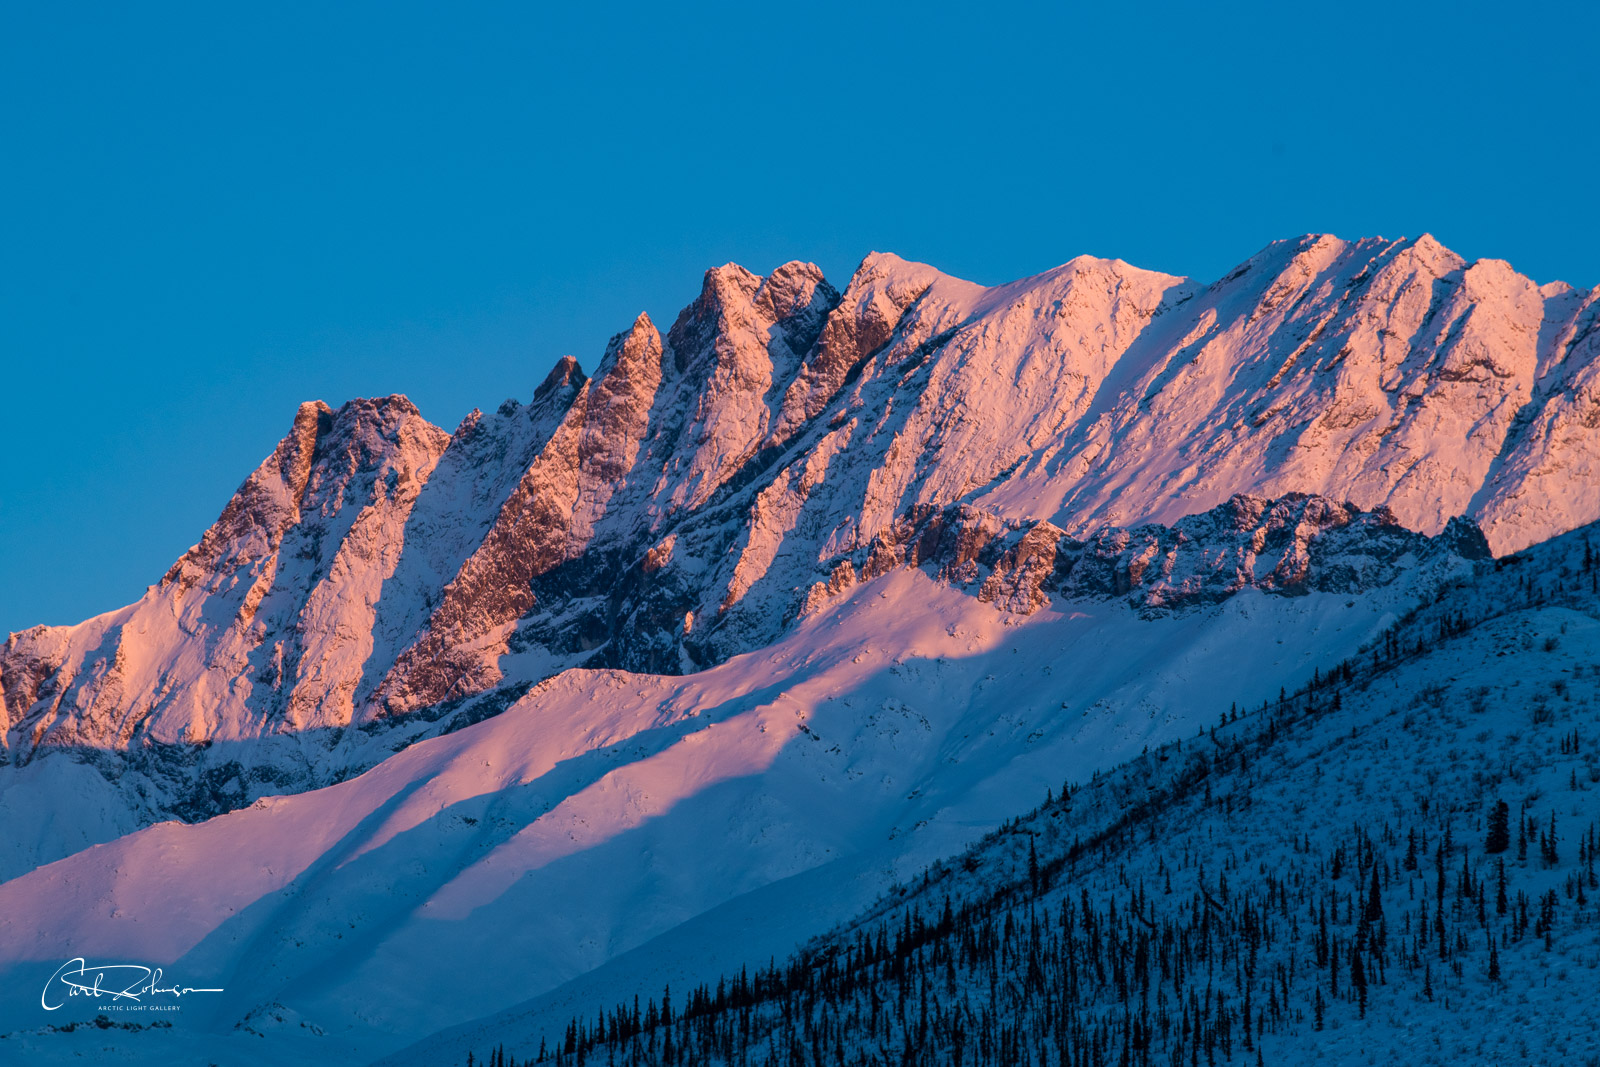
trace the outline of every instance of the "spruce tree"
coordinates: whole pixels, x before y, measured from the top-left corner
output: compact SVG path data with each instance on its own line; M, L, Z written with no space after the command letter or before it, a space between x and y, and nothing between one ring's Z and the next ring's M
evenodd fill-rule
M1489 825L1485 846L1486 853L1494 854L1504 853L1510 846L1509 825L1509 805L1503 800L1497 800L1490 814Z
M1367 979L1359 945L1354 945L1351 950L1350 963L1350 982L1356 991L1358 1000L1360 1017L1364 1018L1368 1000Z
M1364 918L1369 923L1377 923L1383 920L1383 910L1380 895L1380 887L1377 863L1372 863L1371 868L1371 880Z

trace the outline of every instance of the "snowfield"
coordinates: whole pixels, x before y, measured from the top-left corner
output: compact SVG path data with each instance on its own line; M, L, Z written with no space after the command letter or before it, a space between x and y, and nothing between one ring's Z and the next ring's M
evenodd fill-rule
M227 994L190 1003L172 1029L120 1036L119 1047L135 1058L187 1040L245 1056L258 1040L235 1024L278 1004L296 1021L264 1055L273 1062L373 1056L462 1019L490 1013L551 990L700 916L737 910L751 896L755 939L706 936L675 945L673 967L697 975L744 960L750 950L782 954L934 859L952 854L1040 796L1065 771L1086 775L1209 722L1222 692L1260 700L1302 680L1332 650L1355 651L1408 606L1400 589L1354 601L1346 595L1271 596L1246 592L1219 605L1149 620L1123 601L1069 603L1029 616L1009 615L911 569L860 586L774 647L683 678L571 670L536 688L498 717L408 747L358 778L307 793L273 798L193 826L169 821L100 845L0 885L0 952L7 984L36 985L70 956L147 960L225 987ZM32 1000L5 1005L4 1030L55 1023Z

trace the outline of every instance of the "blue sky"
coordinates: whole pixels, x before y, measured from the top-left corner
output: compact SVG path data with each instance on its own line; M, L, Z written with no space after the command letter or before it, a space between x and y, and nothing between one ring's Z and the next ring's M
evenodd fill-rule
M402 392L447 430L472 408L528 396L556 358L570 351L591 369L608 338L643 309L665 324L696 294L703 270L732 259L760 272L791 258L815 260L840 287L867 250L891 250L984 283L1012 280L1088 252L1209 280L1271 240L1307 232L1397 236L1429 231L1463 255L1501 257L1538 279L1600 284L1595 132L1597 15L1591 5L1352 4L1014 5L1003 11L935 5L388 5L5 5L0 17L0 362L5 461L0 467L0 631L77 620L135 599L197 537L287 428L299 401Z

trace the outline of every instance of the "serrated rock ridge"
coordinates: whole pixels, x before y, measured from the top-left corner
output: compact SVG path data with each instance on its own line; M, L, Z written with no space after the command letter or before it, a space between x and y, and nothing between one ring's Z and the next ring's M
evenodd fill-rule
M772 642L797 620L898 567L917 566L1007 612L1034 613L1060 597L1120 597L1144 611L1194 610L1248 589L1272 595L1371 588L1424 561L1500 555L1600 518L1600 291L1534 283L1498 260L1465 261L1430 237L1348 241L1323 233L1273 243L1212 285L1086 256L1031 278L986 288L883 252L866 256L841 293L811 263L787 262L764 277L733 264L713 269L664 336L644 313L608 344L592 378L565 356L523 402L468 415L451 435L428 424L404 396L299 407L285 436L203 536L139 602L72 627L35 628L11 636L0 653L0 718L14 759L55 748L111 751L315 734L341 755L310 758L289 777L311 784L371 762L352 738L414 729L580 664L668 674L694 671Z

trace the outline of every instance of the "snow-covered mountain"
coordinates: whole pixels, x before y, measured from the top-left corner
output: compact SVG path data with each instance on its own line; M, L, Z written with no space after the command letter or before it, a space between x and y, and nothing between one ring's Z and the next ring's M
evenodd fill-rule
M978 844L970 869L1016 873L1018 841L1014 828L998 847L979 840L1067 781L1106 780L1041 847L1046 864L1077 837L1091 842L1141 803L1182 802L1163 815L1176 849L1188 846L1179 892L1190 895L1200 862L1246 893L1262 856L1303 828L1326 856L1354 817L1458 821L1458 841L1477 833L1472 791L1526 789L1530 798L1564 783L1574 767L1586 776L1593 702L1586 670L1600 655L1592 528L1507 560L1465 560L1444 544L1392 527L1362 535L1360 517L1310 541L1391 539L1401 573L1428 577L1351 593L1344 577L1275 592L1254 584L1220 600L1152 608L1148 587L1113 596L1053 593L1050 606L1024 616L998 610L924 567L897 569L845 591L769 648L685 677L574 669L538 686L502 714L414 744L349 782L260 802L196 825L164 822L0 883L0 983L21 987L59 966L58 955L142 960L225 992L187 1005L173 1026L105 1033L62 1025L30 1000L0 1000L0 1031L33 1061L308 1063L391 1055L395 1064L461 1064L468 1049L508 1042L523 1057L577 1016L764 965L853 914L875 923L892 884L921 885L921 871L957 879L940 885L974 903L996 879L961 880L966 861L940 863ZM1217 767L1218 800L1195 812L1201 792L1163 795L1199 736L1202 750L1249 741ZM1250 734L1280 716L1292 727L1307 704L1323 709L1276 748ZM1312 551L1311 570L1357 574L1372 558ZM1159 873L1144 830L1110 843ZM1553 762L1545 750L1576 727L1584 757ZM1116 866L1096 860L1095 894L1116 892ZM1433 975L1452 997L1475 992L1458 975ZM1215 741L1202 734L1235 709L1246 714ZM1582 958L1571 920L1558 931L1563 953ZM1297 517L1316 497L1267 510ZM1535 871L1517 887L1559 885ZM1312 997L1314 981L1296 979L1296 996Z
M787 264L763 279L732 265L715 270L664 338L644 315L610 344L592 380L564 359L525 406L511 401L444 434L401 398L301 407L286 438L240 489L214 526L138 603L72 627L39 627L11 636L0 655L0 725L15 759L41 748L142 749L290 733L322 738L274 782L241 782L239 798L360 768L320 754L341 732L544 678L575 664L678 674L771 643L801 614L854 579L917 557L927 515L964 505L977 543L1001 529L1045 523L1075 537L1207 511L1241 492L1272 498L1300 491L1391 512L1402 525L1431 535L1457 515L1477 520L1495 553L1513 550L1600 517L1596 293L1534 284L1498 261L1466 263L1431 239L1341 241L1327 236L1275 243L1211 286L1088 257L1018 283L986 289L888 255L869 255L841 295L810 264Z
M0 652L0 722L9 759L0 769L0 972L19 981L62 952L133 955L227 983L184 1032L140 1037L140 1049L229 1047L236 1063L271 1029L263 1063L366 1055L537 996L574 998L641 959L700 978L794 946L1033 803L1068 770L1085 777L1213 721L1222 698L1259 702L1356 652L1417 603L1438 600L1478 611L1515 584L1491 559L1599 519L1596 292L1536 285L1495 260L1468 264L1434 242L1308 238L1274 244L1212 286L1087 257L1014 284L987 289L887 255L869 255L841 294L806 263L759 277L732 265L708 272L702 292L663 336L645 315L611 341L592 378L565 358L525 404L509 401L445 434L402 397L302 406L285 437L204 536L139 602L79 624L14 633ZM484 974L511 937L526 967ZM0 1032L38 1020L0 1002Z

